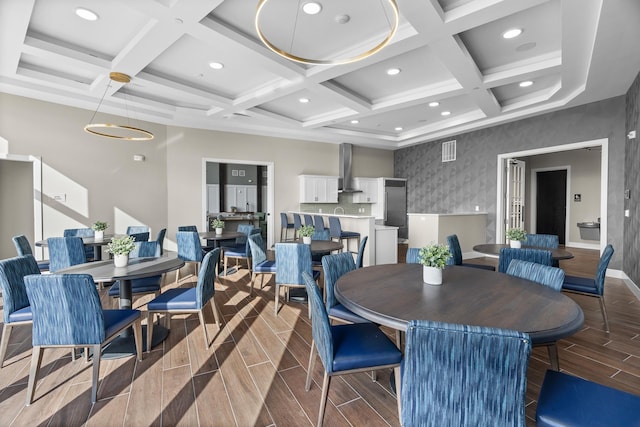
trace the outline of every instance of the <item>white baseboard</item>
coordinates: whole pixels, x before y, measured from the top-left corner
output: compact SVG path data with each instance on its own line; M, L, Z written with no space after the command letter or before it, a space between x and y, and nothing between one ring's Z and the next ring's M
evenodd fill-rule
M606 276L611 277L622 279L629 289L636 297L640 301L640 289L622 270L617 270L607 269Z
M593 249L598 250L600 249L600 245L599 243L595 243L591 244L592 243L574 242L567 242L569 243L565 243L565 247L572 247L586 249Z

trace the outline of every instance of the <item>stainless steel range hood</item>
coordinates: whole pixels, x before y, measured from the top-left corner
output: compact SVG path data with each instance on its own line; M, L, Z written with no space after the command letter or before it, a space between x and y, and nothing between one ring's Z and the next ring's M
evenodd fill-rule
M353 188L352 177L352 144L344 143L339 145L339 176L338 189L340 193L357 193L363 191Z

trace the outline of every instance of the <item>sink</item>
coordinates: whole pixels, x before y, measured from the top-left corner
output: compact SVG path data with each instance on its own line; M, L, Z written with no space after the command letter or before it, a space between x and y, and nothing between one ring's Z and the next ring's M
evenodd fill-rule
M600 224L599 222L595 222L591 221L593 222L583 222L577 223L577 226L581 228L600 228Z

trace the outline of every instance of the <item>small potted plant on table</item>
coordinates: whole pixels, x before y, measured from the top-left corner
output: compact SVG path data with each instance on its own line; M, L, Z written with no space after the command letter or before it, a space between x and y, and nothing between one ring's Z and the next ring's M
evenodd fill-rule
M421 248L419 251L419 263L423 265L423 281L428 284L435 285L442 285L442 271L451 255L451 254L447 245L433 243Z
M92 226L92 228L94 231L94 238L97 240L102 240L104 237L104 230L108 229L108 224L105 222L100 221L96 221Z
M125 267L128 263L129 258L129 254L135 249L134 236L122 236L120 237L114 237L111 242L107 246L107 251L113 255L114 263L115 267Z
M311 238L315 231L315 230L314 226L310 225L307 225L300 227L299 232L300 236L302 236L303 243L306 244L310 244L311 242Z
M216 230L215 231L216 234L222 234L225 223L221 220L217 218L214 218L211 222L211 227Z
M513 248L521 248L522 243L526 238L526 231L522 229L518 228L512 228L507 230L506 237L509 241L510 247Z

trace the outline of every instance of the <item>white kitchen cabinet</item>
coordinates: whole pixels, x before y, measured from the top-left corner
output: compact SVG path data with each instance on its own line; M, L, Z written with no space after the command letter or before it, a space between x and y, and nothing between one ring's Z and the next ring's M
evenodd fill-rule
M377 203L378 178L368 178L354 177L353 180L353 185L355 189L363 191L362 192L353 194L353 203Z
M300 175L299 178L300 187L299 200L300 203L338 203L338 177L328 176Z
M257 186L239 185L225 185L225 212L231 212L234 206L238 212L252 212L256 211L257 203Z
M220 193L219 184L207 184L207 213L216 213L220 212Z

